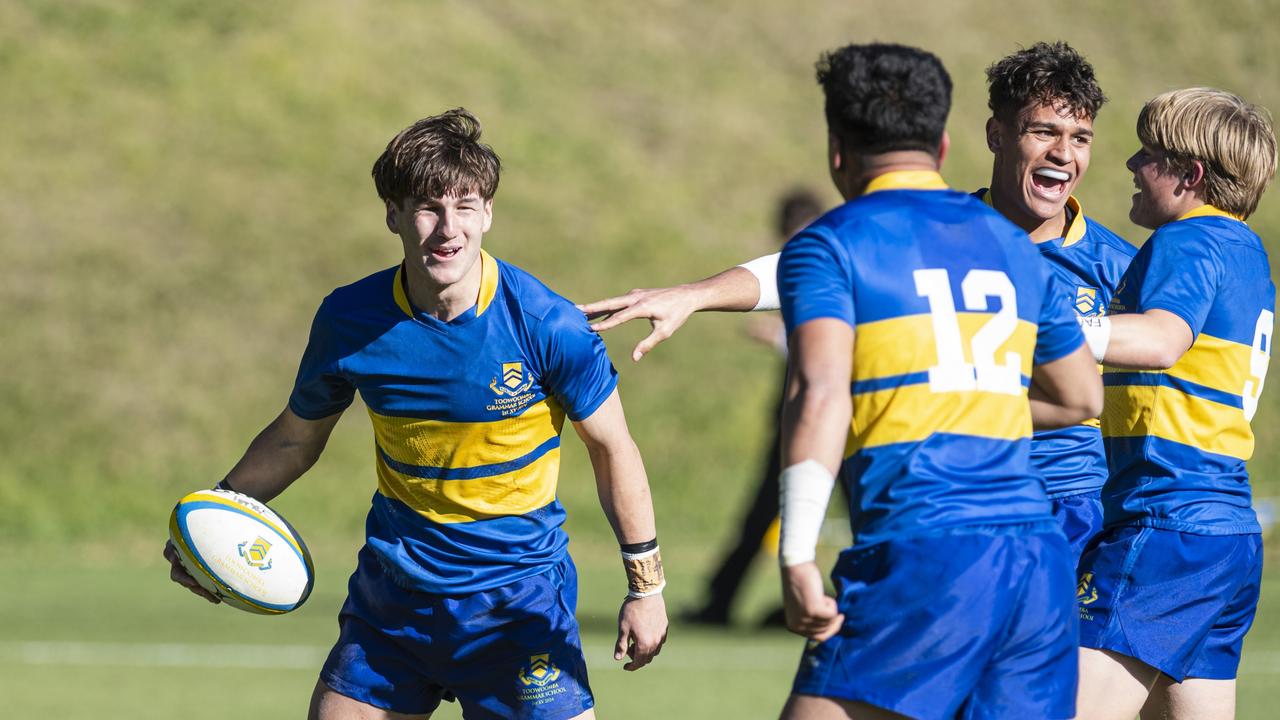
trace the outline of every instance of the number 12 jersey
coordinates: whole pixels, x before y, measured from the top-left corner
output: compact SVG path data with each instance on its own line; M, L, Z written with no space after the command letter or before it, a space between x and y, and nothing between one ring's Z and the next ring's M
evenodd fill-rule
M853 415L841 475L848 488L855 545L953 527L1016 524L1048 519L1051 513L1044 482L1029 462L1032 427L1027 394L1032 366L1061 359L1084 342L1065 296L1027 235L975 197L948 189L937 172L907 171L875 177L863 195L826 214L792 239L783 250L778 272L782 309L789 333L810 320L834 317L854 327L852 386Z

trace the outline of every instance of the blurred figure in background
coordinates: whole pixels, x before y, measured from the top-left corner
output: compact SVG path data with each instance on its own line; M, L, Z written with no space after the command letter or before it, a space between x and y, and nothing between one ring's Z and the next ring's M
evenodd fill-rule
M778 426L782 403L782 390L779 386L777 403L769 418L770 449L757 484L755 494L737 526L738 534L734 544L720 561L709 582L706 599L702 605L681 615L684 621L703 624L724 626L730 623L733 605L754 559L768 537L775 538L769 550L775 553L779 496L778 476L781 470ZM808 188L796 188L783 196L778 208L776 229L779 242L783 243L822 213L825 208L815 192ZM785 358L787 350L785 329L779 315L770 314L750 318L754 321L748 327L752 338L777 350ZM784 621L782 610L778 609L765 618L764 624L782 625ZM778 375L780 382L784 375L781 371Z

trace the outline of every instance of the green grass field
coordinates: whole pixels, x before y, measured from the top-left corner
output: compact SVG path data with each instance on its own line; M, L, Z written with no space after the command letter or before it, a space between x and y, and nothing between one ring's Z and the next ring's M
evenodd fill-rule
M37 565L9 564L0 567L0 697L4 698L7 718L129 718L134 720L301 717L321 663L336 635L336 613L344 597L347 565L321 566L318 587L306 606L290 616L275 617L252 616L229 608L211 606L168 583L166 568L154 563L149 566L68 565L52 570ZM715 631L673 624L667 646L653 664L637 673L626 673L611 659L621 570L611 564L582 562L580 615L589 670L601 717L619 720L666 718L772 718L782 708L802 645L801 639L781 630L759 630L751 622L775 603L776 585L763 558L743 608L746 618L735 630ZM1280 666L1280 574L1268 573L1258 622L1247 642L1239 683L1240 719L1273 718ZM690 603L699 578L684 570L671 576L670 609ZM446 703L433 717L447 719L462 717L456 705Z
M926 46L941 55L956 81L946 176L955 187L979 188L989 176L983 70L993 59L1038 40L1067 39L1090 58L1111 101L1099 116L1091 169L1079 192L1088 212L1137 244L1146 236L1125 219L1132 182L1122 163L1135 147L1133 119L1144 100L1172 87L1216 84L1280 111L1280 30L1277 0L1118 2L1087 0L1070 4L713 0L698 3L442 2L13 0L0 5L0 511L0 716L19 718L299 717L327 645L374 482L370 466L371 432L358 406L342 420L321 463L274 504L304 532L323 569L317 594L297 615L269 620L206 606L169 585L158 557L169 509L182 493L216 483L251 438L284 405L314 308L330 289L397 262L398 243L385 232L368 170L390 135L415 119L461 104L477 113L505 168L486 249L531 271L574 301L700 277L769 250L774 199L796 184L810 184L835 202L824 168L825 132L812 67L819 51L852 41L886 40ZM623 328L608 335L635 439L646 455L669 574L672 611L693 602L754 481L778 374L778 360L746 339L742 317L701 317L638 366L626 359L644 328ZM786 634L745 628L773 602L775 580L759 572L736 632L710 633L677 626L659 663L637 675L624 674L607 657L622 578L580 443L566 439L560 491L583 576L582 617L603 718L773 717L785 696L800 643ZM1241 718L1272 717L1280 654L1280 606L1271 572L1241 678ZM1251 469L1258 496L1280 497L1280 391L1268 390L1254 422L1259 444ZM1251 222L1274 251L1280 233L1280 200L1273 189Z

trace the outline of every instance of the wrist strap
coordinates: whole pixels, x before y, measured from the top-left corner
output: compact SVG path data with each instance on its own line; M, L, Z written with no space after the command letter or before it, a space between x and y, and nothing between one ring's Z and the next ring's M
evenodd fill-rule
M783 566L787 567L813 561L816 557L816 546L835 479L826 467L814 460L810 459L787 467L780 475L780 510L781 524L779 557Z
M655 539L648 542L622 545L622 558L627 577L629 598L643 598L661 593L666 584L659 547Z

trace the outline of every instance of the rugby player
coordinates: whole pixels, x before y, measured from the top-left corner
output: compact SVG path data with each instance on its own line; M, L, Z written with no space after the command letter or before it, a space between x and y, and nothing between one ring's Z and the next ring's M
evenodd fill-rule
M1090 64L1067 43L1037 43L1003 58L987 68L991 117L986 124L986 139L994 158L990 186L974 193L1031 236L1064 292L1061 301L1084 317L1102 315L1135 249L1092 217L1087 217L1073 192L1088 170L1093 139L1093 121L1106 100ZM595 321L593 328L602 332L634 318L648 318L654 330L635 347L632 359L637 360L679 329L692 312L710 310L748 311L777 308L776 263L777 253L746 263L699 282L668 288L640 290L581 306ZM1046 482L1056 518L1067 537L1076 558L1102 526L1100 490L1108 474L1097 418L1080 425L1036 432L1031 447L1033 463Z
M1028 233L1067 294L1065 301L1082 318L1103 315L1136 249L1086 213L1073 193L1089 167L1094 134L1093 122L1106 99L1090 64L1067 43L1040 43L1002 58L987 69L991 116L986 125L986 140L994 157L990 188L975 193ZM1102 526L1101 490L1108 473L1098 418L1090 418L1085 423L1061 429L1036 431L1031 446L1032 462L1045 480L1054 513L1077 559Z
M631 655L624 668L634 671L650 662L665 641L667 622L652 503L641 457L629 434L616 387L616 374L599 336L590 330L581 313L530 275L489 255L480 245L491 224L500 168L498 156L480 140L480 123L462 108L418 121L394 137L373 167L374 182L385 207L385 226L403 242L404 262L332 292L318 310L287 408L259 435L219 486L269 501L283 491L317 461L336 422L359 391L374 426L377 487L367 521L367 534L339 621L339 639L325 663L312 698L309 717L320 720L427 718L443 699L458 699L467 718L592 718L593 704L575 615L577 579L562 525L566 514L556 495L562 425L567 416L589 449L602 506L621 545L630 588L620 610L615 658ZM182 568L171 545L165 548L174 580L213 601Z
M1080 717L1088 720L1132 717L1215 720L1235 717L1235 682L1243 639L1252 624L1261 584L1262 542L1245 466L1255 447L1251 426L1268 367L1273 336L1275 293L1265 247L1246 223L1277 168L1277 142L1268 112L1224 91L1196 87L1164 93L1144 105L1136 124L1140 148L1127 162L1137 188L1130 212L1132 222L1155 231L1133 260L1111 304L1111 316L1081 319L1095 354L1105 365L1106 402L1101 424L1111 473L1103 492L1105 528L1081 558L1078 590L1081 639Z
M1073 717L1077 655L1071 575L1075 563L1029 455L1031 428L1075 424L1101 410L1101 379L1054 278L1025 233L970 194L949 190L937 171L947 150L946 125L952 83L938 58L924 51L894 44L849 45L821 57L817 77L824 90L831 178L846 203L815 221L786 244L776 273L789 337L789 379L783 417L782 529L780 551L788 628L810 637L783 718ZM817 537L837 472L847 485L854 544L840 555L832 574L838 597L826 597L814 554Z

